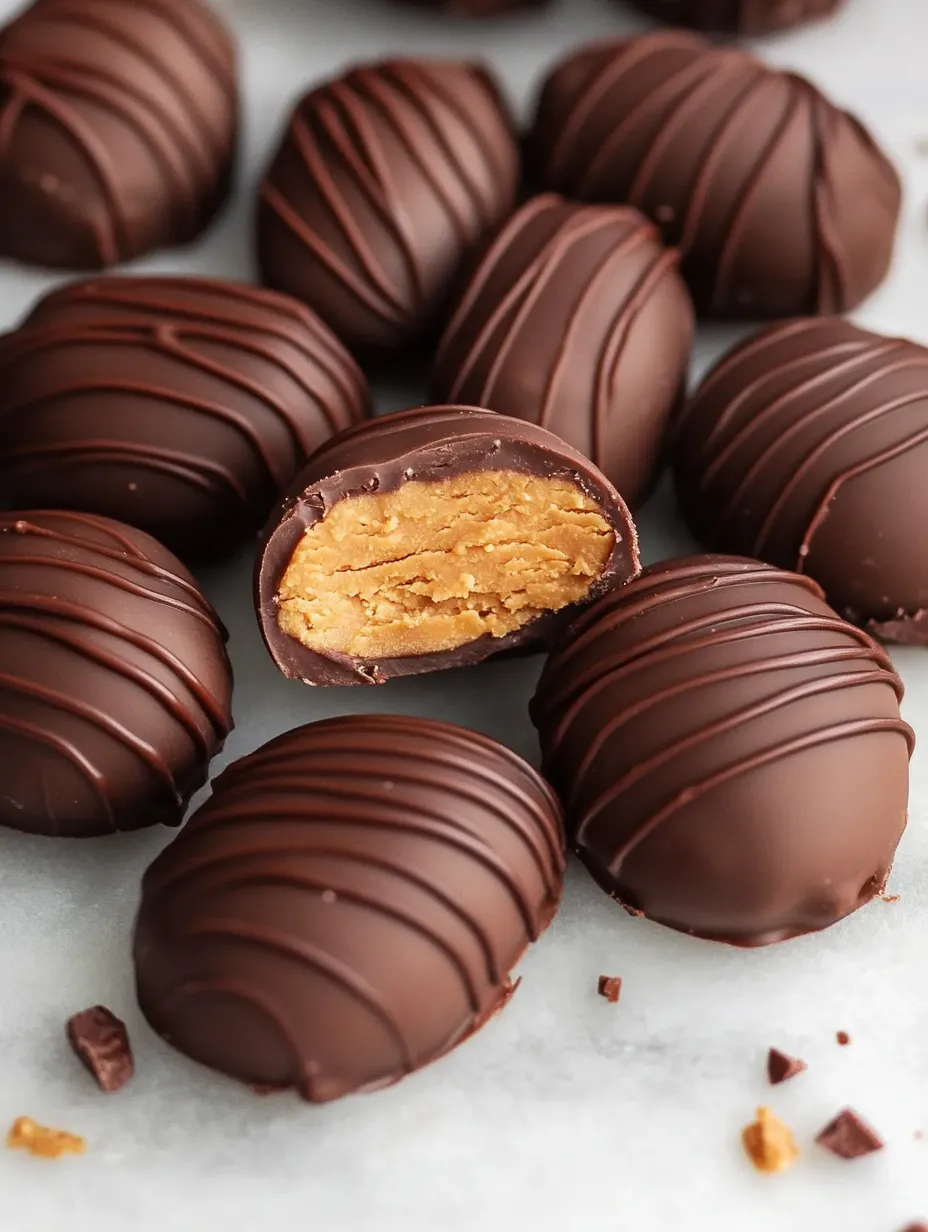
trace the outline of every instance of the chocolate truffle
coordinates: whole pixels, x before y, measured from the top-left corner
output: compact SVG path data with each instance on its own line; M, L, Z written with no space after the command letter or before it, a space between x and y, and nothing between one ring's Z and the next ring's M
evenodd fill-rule
M740 49L719 47L687 31L662 31L627 40L609 40L583 46L556 66L543 84L530 143L534 171L541 185L586 201L631 203L656 221L668 243L680 249L684 273L701 314L748 319L847 311L861 302L885 277L891 258L901 198L899 176L871 136L853 116L836 108L805 78L767 66Z
M604 476L579 453L540 426L475 408L449 406L420 408L375 419L332 439L313 456L269 524L258 566L256 603L261 631L272 658L285 675L313 685L375 684L394 677L471 664L508 649L546 645L574 608L636 575L638 568L636 530L622 499Z
M506 225L473 274L443 338L435 364L432 391L436 401L463 402L529 420L551 429L594 461L614 483L633 510L649 495L661 459L666 420L683 393L693 334L693 309L678 270L678 254L661 246L659 231L632 208L572 204L552 194L530 200Z
M53 292L39 303L23 326L0 340L0 491L7 506L72 508L112 516L147 530L189 560L228 551L261 528L274 501L320 442L368 414L368 389L359 368L330 331L309 310L288 297L238 284L195 278L151 277L90 279Z
M630 585L602 599L577 619L550 657L531 707L543 748L545 773L563 798L570 841L602 887L629 910L691 934L744 946L763 945L825 928L881 893L907 819L908 763L915 737L898 712L903 689L887 655L866 633L842 621L826 604L818 587L809 579L744 558L701 556L670 561L648 568Z
M512 990L509 971L554 915L561 893L564 862L560 812L555 798L533 769L503 746L465 729L436 721L392 715L354 716L319 721L286 733L228 768L213 784L213 795L145 874L134 948L139 1004L152 1027L186 1055L234 1077L262 1087L292 1088L317 1103L392 1084L452 1049L505 1004Z
M206 227L228 194L237 130L237 79L235 51L228 31L213 10L199 0L37 0L0 32L0 252L25 262L48 266L93 269L127 260L160 246L188 243Z
M878 336L837 318L788 322L766 329L733 350L708 375L677 423L673 447L675 476L680 503L690 527L709 548L748 554L809 575L822 585L830 601L843 615L887 640L928 644L928 499L924 479L928 465L928 350L909 341Z
M190 797L205 781L209 764L231 729L231 671L224 647L225 634L213 610L181 563L148 535L112 520L78 513L45 511L0 515L0 763L3 769L0 823L27 832L83 838L155 824L179 825Z
M298 102L261 186L257 223L258 259L265 283L294 295L314 308L353 350L375 357L398 351L438 332L453 282L479 242L513 209L520 167L512 123L494 79L483 69L473 64L432 60L391 60L358 67L308 93Z
M709 31L728 32L749 36L771 33L834 15L843 4L845 0L631 0L635 7L670 25L685 26Z

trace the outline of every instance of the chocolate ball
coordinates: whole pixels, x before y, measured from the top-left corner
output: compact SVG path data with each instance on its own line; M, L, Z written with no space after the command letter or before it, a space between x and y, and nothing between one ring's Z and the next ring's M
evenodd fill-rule
M442 340L433 370L432 391L435 400L480 406L537 423L552 430L592 460L610 478L633 510L651 492L662 458L667 417L683 395L693 333L693 313L688 293L679 275L677 254L662 247L658 230L631 208L580 205L546 194L530 201L509 221L473 273Z
M260 528L277 496L324 438L364 417L369 411L369 388L353 359L316 316L291 298L239 284L196 278L103 278L74 283L43 298L22 327L0 340L0 490L7 506L75 508L114 517L147 530L187 559L209 558L231 551Z
M296 296L314 308L352 349L374 358L403 349L438 333L453 281L478 244L514 207L520 167L512 122L493 77L475 64L425 60L388 60L359 67L309 92L297 104L261 186L257 223L258 257L264 283Z
M741 50L721 47L686 31L660 31L632 39L600 41L572 52L552 70L542 87L530 140L532 165L540 185L586 201L629 203L659 224L667 243L681 250L683 270L700 314L745 319L848 311L860 303L885 277L891 258L901 199L899 177L884 153L857 119L834 106L805 78L768 66Z
M210 6L198 0L160 0L156 4L129 0L37 0L0 32L0 253L43 266L95 269L130 259L157 247L187 243L201 233L225 199L231 180L238 122L236 51L224 24Z
M379 684L390 678L473 664L508 650L545 647L576 608L638 573L637 536L627 507L607 479L587 459L544 428L478 408L439 405L379 417L333 438L313 456L269 521L256 574L256 608L263 638L276 665L287 676L312 685Z
M635 7L670 25L687 26L707 31L728 32L750 36L775 32L834 15L843 6L844 0L631 0Z
M251 1084L293 1089L317 1103L389 1085L443 1055L483 1025L511 995L510 970L554 915L561 894L564 859L559 807L549 789L525 762L490 739L448 724L390 714L327 719L286 733L228 768L213 784L213 795L145 874L134 948L139 1003L152 1028L194 1059Z
M928 548L922 527L928 522L924 477L928 463L928 350L912 342L873 334L838 318L786 322L764 330L733 349L707 376L676 424L673 447L675 479L681 507L692 530L710 548L749 554L809 575L822 585L831 604L845 616L886 640L928 644Z
M826 928L882 892L906 821L909 760L915 737L898 712L903 688L887 654L865 633L838 618L812 580L742 558L704 556L662 562L581 614L551 655L531 707L544 755L544 771L563 799L570 841L600 885L628 909L679 930L736 945L758 946Z
M85 838L155 824L179 825L191 795L205 782L209 764L231 729L231 670L218 617L179 561L146 534L112 520L73 512L33 511L0 515L0 764L3 768L0 824L31 833Z

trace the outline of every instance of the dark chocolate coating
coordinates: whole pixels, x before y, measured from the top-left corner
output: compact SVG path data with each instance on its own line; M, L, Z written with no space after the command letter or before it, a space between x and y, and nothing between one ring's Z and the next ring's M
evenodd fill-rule
M0 515L0 761L4 783L0 795L0 823L29 833L87 837L156 824L179 825L191 795L206 781L209 763L231 730L231 670L218 617L179 561L146 534L109 519L69 512L40 511Z
M487 71L473 64L424 59L387 61L358 67L308 93L296 105L261 187L257 223L258 258L264 282L299 298L314 308L352 350L374 357L394 352L438 333L452 284L475 247L513 209L519 176L519 157L511 120L496 84Z
M451 1050L503 1006L512 991L508 972L549 923L560 900L564 863L560 810L552 793L530 765L494 741L454 725L395 715L357 715L326 720L291 730L230 767L213 783L213 795L145 874L134 948L139 1005L153 1028L190 1057L250 1084L295 1089L308 1101L323 1102L392 1084Z
M677 423L673 446L675 479L683 514L696 535L710 548L749 554L811 576L823 587L830 603L843 615L889 641L928 643L928 415L928 350L912 342L868 333L840 318L788 322L768 328L735 348L708 374Z
M604 471L634 511L649 494L662 461L665 422L684 392L693 334L693 311L687 290L679 275L677 253L662 247L658 230L632 208L572 204L551 194L532 199L508 222L475 271L443 336L432 375L433 400L471 404L535 422L559 434Z
M732 33L749 36L771 33L832 16L843 6L845 0L631 0L635 7L667 24L717 32Z
M906 820L909 760L915 737L898 712L903 687L887 655L866 633L842 621L826 604L815 582L748 559L704 556L668 561L644 570L638 580L601 600L573 623L545 667L531 711L542 742L545 772L564 802L570 840L600 885L628 908L681 931L742 946L760 946L827 927L882 892Z
M327 327L302 305L282 295L239 284L204 279L158 276L145 278L101 278L74 283L43 298L22 327L0 339L0 493L6 506L72 508L114 517L148 531L186 559L209 557L232 550L262 526L272 504L323 439L369 413L369 391L360 369Z
M897 172L866 129L850 114L838 109L804 78L768 66L741 49L718 47L696 34L675 30L585 45L554 67L543 85L529 142L533 171L541 186L582 200L630 203L659 223L667 243L680 249L683 269L699 313L742 320L850 311L884 279L891 259L902 193Z
M208 225L226 196L231 178L238 126L236 52L226 27L210 6L198 0L37 0L0 32L0 252L25 262L52 267L95 269L133 258L153 248L190 242Z
M277 620L277 597L281 581L295 549L307 529L320 520L337 501L369 492L395 490L408 480L440 480L474 471L508 470L551 478L567 478L596 502L615 535L615 547L606 569L590 591L590 600L639 573L637 533L626 505L607 479L577 451L540 426L473 407L439 406L413 409L376 418L332 438L310 460L269 522L257 563L255 604L261 633L272 659L284 675L314 685L380 684L391 678L475 664L493 655L520 648L544 648L575 611L575 607L548 613L504 637L485 636L447 652L370 660L312 650L282 631Z

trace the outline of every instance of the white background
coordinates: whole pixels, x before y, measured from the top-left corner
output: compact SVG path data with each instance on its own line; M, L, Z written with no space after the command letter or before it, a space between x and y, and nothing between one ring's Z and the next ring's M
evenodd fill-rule
M911 818L890 887L898 903L877 903L825 934L753 953L694 941L624 915L572 866L561 915L520 968L525 980L506 1012L453 1055L390 1091L315 1109L288 1095L262 1099L174 1054L149 1032L135 1008L128 954L141 871L169 835L155 832L73 844L0 833L0 1127L22 1113L87 1136L89 1154L51 1164L0 1150L0 1228L14 1232L244 1231L369 1232L487 1232L556 1229L571 1232L901 1232L928 1204L928 1111L928 651L896 655L907 684L906 717L925 732L915 758ZM291 100L303 87L356 58L419 52L476 53L495 64L521 105L546 64L574 41L646 24L626 16L617 0L560 0L546 11L478 25L453 23L379 0L224 0L242 47L246 135L238 195L227 216L194 251L160 255L137 268L251 277L250 217L256 179ZM769 59L805 72L870 123L904 172L908 196L892 279L858 314L862 323L928 340L928 4L923 0L849 0L842 19L763 44ZM482 729L534 758L536 745L525 711L538 664L505 663L366 690L312 691L279 678L258 643L249 594L250 561L205 580L232 634L238 727L221 762L239 756L279 730L332 713L379 709L440 716ZM139 1070L131 1086L116 1096L102 1096L66 1048L63 1026L70 1013L96 1002L106 1003L129 1020ZM739 1132L759 1102L769 1102L796 1131L804 1155L791 1173L769 1179L754 1173L739 1149ZM815 1132L846 1103L854 1105L886 1137L887 1150L862 1162L842 1163L810 1144ZM0 270L0 325L13 324L51 279L7 267ZM642 547L649 560L685 547L665 495L642 517ZM771 1043L806 1058L810 1072L773 1092L764 1082L764 1057ZM696 375L734 334L717 328L701 335ZM624 977L623 1002L612 1007L595 994L600 972ZM381 390L383 411L422 401L423 388ZM838 1028L852 1034L850 1048L835 1045ZM19 6L0 0L0 17Z

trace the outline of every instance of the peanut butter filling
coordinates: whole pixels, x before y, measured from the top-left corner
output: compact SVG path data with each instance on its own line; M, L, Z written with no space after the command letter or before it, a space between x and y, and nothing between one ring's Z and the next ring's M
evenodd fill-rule
M311 649L366 659L402 657L452 650L488 634L501 638L539 617L584 599L607 565L616 537L595 502L567 480L529 476L509 471L470 472L437 482L410 481L392 491L343 499L307 531L295 549L280 585L278 622L283 631Z

